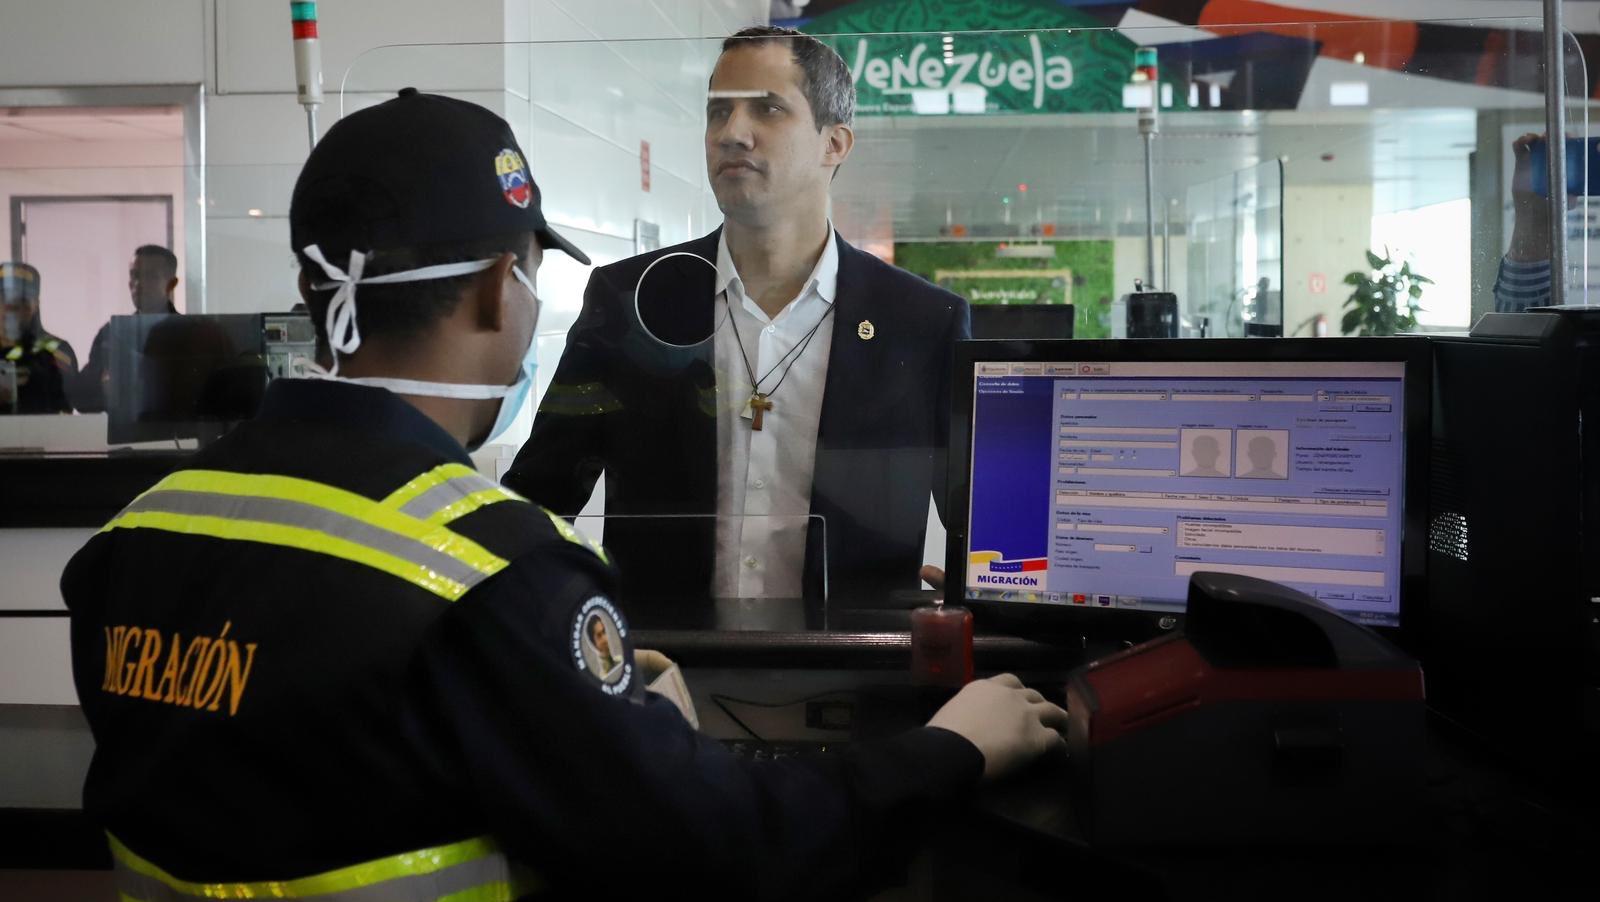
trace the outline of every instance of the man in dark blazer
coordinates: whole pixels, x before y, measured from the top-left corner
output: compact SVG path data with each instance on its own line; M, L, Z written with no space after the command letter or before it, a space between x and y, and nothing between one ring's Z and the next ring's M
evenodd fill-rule
M533 431L504 480L509 487L567 517L582 510L602 472L606 477L606 545L621 569L629 597L790 596L872 599L918 584L930 494L942 507L954 343L970 334L966 301L853 247L835 233L827 216L829 183L853 144L854 85L841 59L821 42L788 29L753 28L726 41L709 86L706 143L708 173L726 223L709 236L596 269Z

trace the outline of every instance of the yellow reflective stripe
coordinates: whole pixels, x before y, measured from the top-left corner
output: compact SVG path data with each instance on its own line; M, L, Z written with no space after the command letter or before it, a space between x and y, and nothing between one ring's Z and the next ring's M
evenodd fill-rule
M381 501L381 506L397 509L429 490L453 479L471 475L478 475L475 469L455 462L439 466L411 480Z
M524 896L538 888L537 884L524 888L514 888L510 882L498 881L444 896L438 897L437 902L511 902Z
M333 511L424 544L459 561L478 572L491 575L506 566L506 562L472 541L449 530L406 515L355 493L324 484L292 477L202 470L186 470L171 474L151 491L172 490L246 496L259 496L300 502Z
M475 492L441 509L427 518L426 522L437 525L444 525L488 505L504 501L521 500L519 496L503 488L496 487Z
M539 509L549 517L557 532L563 539L586 548L595 554L606 564L611 564L608 554L600 544L589 539L581 533L565 519L541 506Z
M550 385L540 404L541 409L548 409L561 415L596 415L622 410L623 406L603 381L577 384L558 383Z
M188 515L151 511L140 511L120 515L104 527L102 532L118 528L145 528L231 540L242 540L295 548L328 555L372 567L400 578L451 601L458 600L470 587L401 558L314 529L202 515Z
M301 898L347 891L401 878L429 874L500 853L492 839L481 837L445 846L413 851L320 874L291 880L248 883L196 883L179 880L133 852L108 833L112 853L117 862L135 872L158 881L182 894L207 898L251 899L258 898ZM508 883L500 881L444 898L452 899L493 900L505 902L514 898ZM465 895L497 888L501 895Z

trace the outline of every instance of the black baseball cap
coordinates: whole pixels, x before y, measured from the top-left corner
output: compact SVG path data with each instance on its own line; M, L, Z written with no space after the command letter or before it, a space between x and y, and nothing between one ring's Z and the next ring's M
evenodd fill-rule
M531 232L543 249L562 251L587 266L589 257L550 228L541 211L541 196L508 123L487 109L465 101L405 88L393 99L342 118L313 148L295 184L290 209L291 240L295 251L315 243L329 260L341 265L353 249L364 253L474 240Z

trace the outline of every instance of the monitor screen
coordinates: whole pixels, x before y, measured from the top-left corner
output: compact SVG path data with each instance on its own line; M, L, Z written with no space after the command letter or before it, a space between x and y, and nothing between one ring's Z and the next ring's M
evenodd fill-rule
M111 318L107 344L108 364L103 389L108 416L107 435L109 444L194 438L205 440L225 433L232 424L255 415L269 379L289 373L294 355L312 359L315 354L315 332L307 314L255 314L187 315L119 315Z
M1304 591L1361 622L1384 627L1400 626L1407 483L1407 365L1404 360L1268 359L1164 359L1158 350L1175 342L1127 342L1156 352L1118 357L1103 352L1117 343L1053 342L1056 354L987 361L980 350L965 369L970 434L965 436L964 529L961 590L969 601L1019 602L1099 610L1181 613L1191 573L1210 570L1259 577ZM1073 344L1096 345L1102 353L1086 359L1071 355Z

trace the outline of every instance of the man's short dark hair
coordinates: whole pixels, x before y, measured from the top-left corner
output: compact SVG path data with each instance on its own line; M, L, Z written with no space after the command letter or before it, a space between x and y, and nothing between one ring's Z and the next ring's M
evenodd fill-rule
M176 277L178 269L178 260L174 253L166 247L150 244L146 244L135 249L134 254L135 259L141 257L158 259L164 264L164 268L169 278Z
M852 77L842 58L830 47L816 38L794 29L774 26L753 26L741 30L723 42L722 52L780 42L788 47L802 74L800 88L812 109L815 126L819 131L833 125L852 125L855 108L855 91Z
M479 273L433 280L357 287L356 320L362 339L377 338L409 339L417 337L455 310L466 287ZM363 272L363 278L437 265L497 258L505 253L515 254L518 265L526 268L532 233L476 240L433 244L410 249L382 251L368 255ZM326 345L325 321L328 307L338 287L310 291L306 302L320 343ZM295 254L311 286L331 282L320 266L299 250ZM348 260L330 256L329 263L348 271Z

